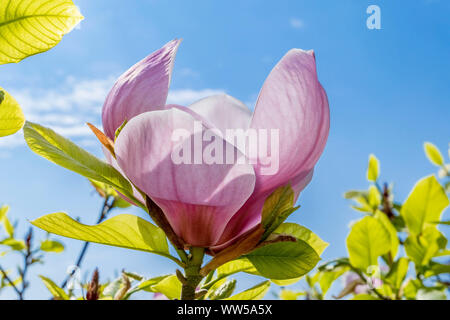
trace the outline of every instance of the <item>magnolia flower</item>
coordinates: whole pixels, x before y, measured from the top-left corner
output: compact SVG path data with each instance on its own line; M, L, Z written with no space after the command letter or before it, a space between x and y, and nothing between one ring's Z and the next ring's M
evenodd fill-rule
M180 40L174 40L132 67L119 78L109 94L103 107L102 117L105 134L114 142L114 154L105 148L106 157L110 163L126 176L133 185L160 207L174 232L187 245L209 248L210 252L219 251L245 236L260 225L262 208L265 200L278 187L290 184L295 192L296 198L311 180L314 167L324 148L329 130L329 109L326 94L317 77L314 52L295 49L289 51L275 67L267 79L261 91L253 114L243 103L227 95L219 95L206 98L188 107L166 104L174 61ZM258 130L278 130L279 146L276 152L278 167L275 173L264 174L265 160L258 153L251 163L246 149L241 148L225 137L224 133L227 129ZM234 152L234 163L175 163L173 154L179 152L179 148L204 136L210 130L217 132L214 143ZM173 136L181 130L184 134L182 141L174 141ZM207 149L211 142L207 139L201 141L202 150ZM136 197L145 203L145 199L136 192ZM197 121L202 123L201 127L196 126ZM193 146L189 151L196 153Z

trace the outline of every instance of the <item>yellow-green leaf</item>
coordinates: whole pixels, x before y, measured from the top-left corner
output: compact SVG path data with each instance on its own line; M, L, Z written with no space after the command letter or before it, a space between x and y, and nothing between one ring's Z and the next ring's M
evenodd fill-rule
M419 181L414 187L401 209L401 214L411 235L418 235L428 226L433 224L433 222L439 221L444 210L449 204L449 200L443 188L434 176L429 176Z
M58 253L64 251L64 245L58 241L52 240L45 240L41 242L40 250L48 252L53 252Z
M291 186L289 185L280 187L273 192L265 201L262 211L262 218L261 222L263 226L266 231L263 236L263 239L265 239L292 213L299 208L294 208L294 201L295 197L294 192Z
M285 235L289 235L304 241L310 245L316 252L320 256L328 246L329 244L321 239L321 238L305 227L294 223L283 223L275 230L274 234Z
M4 217L5 217L9 210L9 206L5 205L4 204L1 208L0 206L0 223L2 222Z
M407 258L402 257L394 263L386 277L386 281L394 286L397 290L401 288L402 284L406 277L408 271L409 261Z
M105 221L98 225L90 226L79 223L64 213L54 213L38 218L30 223L48 232L74 239L130 249L151 252L165 256L169 256L167 240L163 231L149 222L136 216L127 214L119 215Z
M370 207L374 210L376 210L379 206L381 203L381 195L377 187L372 185L371 187L370 185L368 196L368 200Z
M233 280L224 282L219 286L213 290L212 291L207 297L211 300L223 300L231 296L233 293L236 286L236 281L234 278Z
M235 295L226 299L227 300L261 300L267 293L270 287L270 281L265 281L249 289Z
M431 262L430 264L430 268L426 271L424 275L426 279L427 278L443 274L450 274L450 264L443 264L435 262Z
M398 250L399 245L399 241L396 228L395 227L389 219L385 213L378 210L375 214L375 218L379 220L390 234L391 246L390 253L393 260L396 257Z
M14 227L11 223L7 216L6 215L3 219L3 223L5 231L6 231L10 238L12 238L14 235Z
M300 281L303 277L302 275L301 277L294 278L292 279L282 280L270 279L272 280L270 281L279 286L288 286L296 283Z
M0 4L0 64L12 63L16 63L29 56L44 52L50 49L59 43L64 35L71 31L83 18L79 11L72 1L68 0L2 0Z
M177 276L173 275L168 277L167 277L152 287L152 291L154 292L158 292L163 294L167 297L172 300L176 299L180 299L181 295L182 287L182 285L178 279Z
M0 240L0 245L2 245L9 246L12 250L16 251L20 251L26 248L25 243L23 240L18 240L13 238L9 238L1 241Z
M303 276L314 268L320 259L319 255L316 252L309 244L301 240L296 240L298 241L276 242L265 245L245 255L255 267L261 275L269 279L282 280L294 279Z
M27 143L31 150L37 154L58 165L75 172L87 178L101 182L113 187L135 203L146 209L133 195L132 187L128 180L124 177L114 168L78 146L69 140L56 133L50 129L31 122L26 122L24 128L24 136Z
M217 277L220 278L225 278L233 274L241 272L245 272L248 273L253 274L257 273L257 271L253 265L249 260L245 258L241 258L241 259L234 260L226 263L218 268L217 271Z
M379 176L379 162L375 155L371 154L369 157L369 161L367 173L367 179L372 182L378 181L377 180Z
M11 223L7 216L9 210L9 206L5 205L0 208L0 224L3 224L3 226L6 232L10 238L13 238L14 234L14 227Z
M425 153L430 162L435 165L441 167L444 165L444 160L442 155L439 149L433 144L429 142L425 142L424 147Z
M45 285L52 295L56 300L69 300L69 299L68 295L64 292L64 290L57 285L50 279L43 276L39 276Z
M0 87L0 137L11 135L17 132L23 127L25 120L23 113L17 101L8 93L4 89ZM1 43L1 37L0 40L0 53L2 48Z
M368 267L378 265L378 257L390 251L391 245L390 234L383 225L383 224L373 217L367 216L362 219L353 225L346 242L351 265L365 272L366 272Z
M322 291L322 295L326 295L331 286L334 282L336 280L348 271L351 268L348 266L339 266L341 267L337 267L332 270L326 270L318 273L319 275L319 284Z
M297 300L299 296L305 295L305 293L303 292L298 292L287 289L283 289L282 291L281 289L280 296L279 294L281 300Z
M404 246L405 246L405 250L409 258L418 266L427 266L431 259L437 255L440 249L444 249L447 241L440 231L436 228L431 226L422 231L422 235L416 236L409 236L406 240Z

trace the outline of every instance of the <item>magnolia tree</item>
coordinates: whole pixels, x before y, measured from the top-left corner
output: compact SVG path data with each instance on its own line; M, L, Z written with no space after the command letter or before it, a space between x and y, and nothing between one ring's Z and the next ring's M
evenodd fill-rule
M63 213L54 213L35 220L32 224L48 232L80 240L150 252L172 260L179 268L174 274L159 279L155 289L171 298L184 299L200 299L210 294L215 285L231 274L242 272L256 274L274 281L298 279L314 268L326 244L305 227L292 223L283 223L298 208L294 207L301 192L311 180L314 166L324 148L329 129L329 110L326 95L317 78L314 53L296 49L289 51L273 70L264 84L253 114L237 99L224 95L209 97L188 107L166 104L173 64L180 40L173 40L132 67L118 79L104 102L102 117L105 133L89 124L102 146L106 161L105 163L51 130L34 123L26 122L24 129L25 140L33 151L53 162L97 182L110 186L130 203L145 210L154 223L132 215L119 215L95 226L85 226ZM230 298L260 298L267 292L270 282L263 282L255 287ZM221 298L227 298L232 292L230 283L223 283L228 288Z
M363 214L361 219L352 223L346 242L348 257L337 259L321 265L313 276L306 276L307 289L299 291L285 289L280 292L281 299L324 299L332 284L338 279L343 278L343 289L333 297L339 299L349 296L356 300L380 300L415 299L424 300L447 299L448 289L450 282L450 267L448 241L438 226L448 226L450 222L442 219L443 211L449 206L450 182L450 164L446 164L441 152L432 143L425 143L425 152L430 162L439 168L438 176L432 175L419 180L403 203L394 198L394 189L392 185L379 183L379 161L374 155L370 156L367 174L367 178L370 184L368 190L346 192L345 198L354 201L352 208Z
M301 193L312 179L314 168L326 144L330 122L327 96L317 77L314 51L291 49L274 68L263 85L253 113L242 102L228 95L211 96L186 107L167 103L172 71L180 40L173 40L132 67L119 77L106 98L102 111L103 131L88 123L106 159L101 160L49 128L25 120L18 104L5 90L0 89L0 135L10 135L23 128L24 137L31 150L52 162L87 178L103 199L103 205L96 225L86 225L62 212L47 215L30 222L36 227L49 233L86 242L75 264L80 267L90 242L156 254L173 262L172 273L163 276L147 277L124 270L120 278L108 283L99 282L99 270L94 270L90 283L80 283L84 293L79 297L73 290L75 268L59 286L46 275L41 278L55 299L128 299L139 291L153 292L157 298L193 300L198 299L262 299L268 291L271 284L286 285L297 282L315 267L328 244L305 227L284 221L299 208L295 206ZM311 289L308 296L323 297L333 281L351 270L354 277L340 296L355 292L357 286L363 286L366 291L357 297L387 299L407 297L403 282L409 260L416 264L416 278L408 282L408 290L416 290L415 298L442 292L445 283L438 278L448 266L432 259L447 254L445 237L436 228L442 211L448 204L448 198L435 177L429 177L419 183L401 209L392 199L392 188L378 185L378 161L372 156L367 177L373 183L368 191L352 192L346 195L359 203L358 209L368 215L353 226L347 241L350 257L331 262L321 267L315 275L306 277ZM0 3L0 63L10 63L50 49L83 18L70 0L12 0ZM42 260L44 252L64 250L62 244L48 237L36 246L30 231L23 240L17 239L3 207L0 216L7 234L1 244L24 256L24 263L15 278L9 270L0 268L1 287L11 287L21 299L27 286L26 272L31 265ZM229 278L238 273L257 275L268 280L235 294L236 281ZM135 206L147 213L147 219L123 213L107 220L108 213L115 208L124 208ZM429 145L427 151L448 175L448 170L436 149ZM380 256L385 262L389 276L373 277L384 272L378 262ZM397 258L399 243L404 246L409 258ZM301 293L282 291L281 297L296 297ZM436 277L432 288L424 279ZM315 283L320 283L322 293L317 293Z

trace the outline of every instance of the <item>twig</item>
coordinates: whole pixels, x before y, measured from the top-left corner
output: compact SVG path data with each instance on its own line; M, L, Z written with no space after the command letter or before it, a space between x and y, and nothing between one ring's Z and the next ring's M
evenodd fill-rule
M65 288L75 273L76 271L81 265L85 256L90 243L91 242L85 242L76 262L75 267L68 275L61 285L61 288ZM109 197L109 196L104 199L103 205L96 223L97 224L101 223L107 216L110 211L114 208L115 201L115 197ZM111 198L114 199L109 203Z
M3 268L0 265L0 273L2 273L3 277L10 285L14 290L19 297L20 297L21 293L19 289L18 289L14 283L9 277Z
M20 288L16 285L14 283L9 277L2 267L0 265L0 271L3 275L3 277L11 286L17 294L19 300L23 300L25 291L28 287L28 284L26 280L26 276L30 265L33 264L33 256L34 252L32 250L32 239L33 235L31 227L25 237L26 252L21 252L23 256L24 260L24 264L23 269L19 268L19 275L21 280L21 284L22 284Z

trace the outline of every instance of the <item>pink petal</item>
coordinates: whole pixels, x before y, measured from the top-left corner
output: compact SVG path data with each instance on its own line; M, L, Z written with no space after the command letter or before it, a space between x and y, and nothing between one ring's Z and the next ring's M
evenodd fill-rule
M224 94L207 97L194 103L189 108L206 119L224 134L227 129L240 129L247 130L250 124L252 114L245 104L231 96Z
M251 125L250 127L256 129L278 129L280 138L279 149L279 171L273 175L261 175L263 165L259 164L255 167L258 187L265 190L280 186L287 183L303 172L311 171L322 153L327 140L329 129L329 108L326 94L319 82L317 76L315 58L313 52L295 49L288 52L273 70L264 84L257 102Z
M329 108L326 94L318 80L316 70L314 52L295 49L288 52L273 70L267 79L260 93L250 127L252 129L279 130L279 144L278 163L279 169L275 174L265 175L263 166L258 156L258 162L255 166L256 181L255 190L244 206L233 217L224 232L215 250L220 250L257 226L261 219L261 211L266 198L277 188L284 185L291 184L297 197L311 180L314 167L324 149L329 131ZM269 139L268 144L269 151L271 147Z
M106 162L108 163L117 170L125 177L125 175L123 171L118 164L115 158L113 157L108 149L104 147L102 147L103 152L105 156ZM145 205L146 201L145 200L139 191L132 185L133 193L134 197L140 202ZM116 190L120 197L121 197L128 202L133 205L137 206L137 204Z
M116 129L120 127L125 120L130 120L141 113L153 110L166 104L173 66L177 50L181 41L179 40L173 40L157 51L151 54L144 59L133 66L120 77L115 84L108 95L103 107L102 113L103 127L107 136L113 140Z
M193 141L205 133L206 127L200 125L199 131L195 126L196 119L189 113L176 108L166 110L147 112L132 119L121 132L115 144L115 149L118 163L129 179L155 201L162 209L176 234L182 238L188 245L208 247L215 244L219 239L226 225L233 215L245 202L253 191L255 180L253 167L248 164L185 164L176 164L171 156L179 151L179 147L184 143L191 142L191 148L185 149L193 152L195 145ZM239 159L245 158L237 149L223 141L220 137L216 136L218 143L231 149ZM183 129L187 135L183 141L176 140L172 141L173 134L176 129ZM210 142L200 142L199 149L204 151Z

